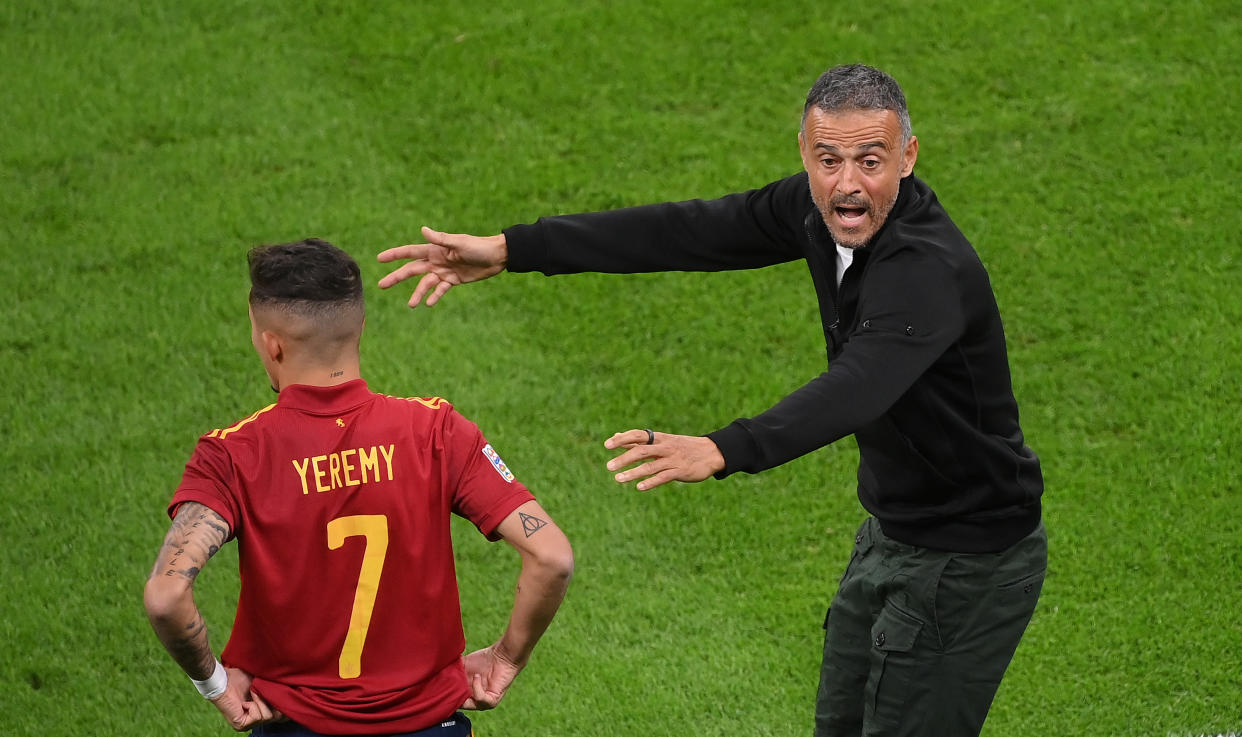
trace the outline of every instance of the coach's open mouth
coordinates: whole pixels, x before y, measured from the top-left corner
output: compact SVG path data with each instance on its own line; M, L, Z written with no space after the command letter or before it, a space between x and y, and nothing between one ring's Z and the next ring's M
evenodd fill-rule
M860 207L836 207L835 211L839 220L847 227L855 227L861 224L867 213L867 209Z

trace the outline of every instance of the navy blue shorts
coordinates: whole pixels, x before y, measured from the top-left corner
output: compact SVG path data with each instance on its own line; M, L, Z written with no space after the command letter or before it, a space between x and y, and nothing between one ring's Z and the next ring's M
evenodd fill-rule
M376 734L372 737L472 737L471 721L462 713L458 712L440 724L413 732ZM293 721L287 721L256 726L251 732L252 737L329 737L311 730Z

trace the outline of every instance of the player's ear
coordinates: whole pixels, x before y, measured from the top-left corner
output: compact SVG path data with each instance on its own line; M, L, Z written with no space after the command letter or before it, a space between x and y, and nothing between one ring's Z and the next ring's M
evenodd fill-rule
M262 349L266 358L273 363L281 363L284 357L283 352L284 347L282 338L272 331L265 330L260 333L260 341Z

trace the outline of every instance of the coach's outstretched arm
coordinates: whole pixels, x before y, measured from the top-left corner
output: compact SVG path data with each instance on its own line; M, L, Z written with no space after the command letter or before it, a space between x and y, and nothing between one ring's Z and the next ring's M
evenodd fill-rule
M215 657L210 647L206 626L193 598L193 584L202 568L228 538L229 528L225 520L205 505L188 501L179 507L145 588L144 603L151 625L166 649L200 690L220 711L233 729L241 731L258 724L285 718L250 690L251 677L240 669L224 668Z
M451 287L488 278L504 270L508 254L505 234L486 237L443 233L424 226L421 231L427 243L401 246L382 251L377 258L382 264L402 259L410 260L379 280L379 287L386 289L410 278L421 275L408 304L415 308L426 295L426 306L433 306Z
M517 675L525 666L536 644L552 620L564 597L573 571L573 554L568 540L538 503L532 500L521 505L500 524L497 532L521 554L522 566L517 585L512 613L506 630L500 639L489 647L469 654L463 658L471 695L462 707L468 709L491 709L499 703Z

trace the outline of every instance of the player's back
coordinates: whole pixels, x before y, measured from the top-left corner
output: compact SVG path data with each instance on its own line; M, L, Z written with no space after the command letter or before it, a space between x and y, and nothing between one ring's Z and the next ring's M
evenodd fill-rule
M188 470L198 464L204 477L222 478L229 520L239 545L241 592L232 636L222 656L225 662L254 674L256 691L295 720L317 731L350 730L393 731L416 728L450 715L468 694L460 658L464 645L450 533L450 513L459 512L489 534L512 509L532 497L493 457L478 428L440 399L404 399L375 394L360 380L334 387L284 387L278 403L233 426L203 437ZM195 482L184 482L173 502L197 499Z

